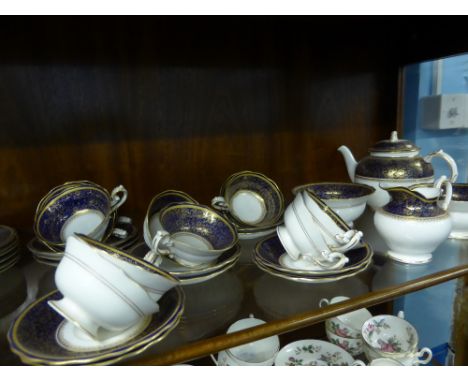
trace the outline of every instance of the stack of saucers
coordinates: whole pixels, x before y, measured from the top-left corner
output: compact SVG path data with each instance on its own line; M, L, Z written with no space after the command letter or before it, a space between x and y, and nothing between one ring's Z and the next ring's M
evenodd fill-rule
M206 281L223 273L235 265L240 256L240 248L236 229L226 218L213 209L199 204L192 197L181 191L167 190L153 197L148 208L143 227L143 234L145 242L134 247L131 251L133 255L151 262L180 280L182 284L194 284Z
M196 284L207 281L222 274L234 266L237 262L241 252L239 243L221 254L220 258L219 256L214 263L196 267L190 267L184 266L174 261L167 257L161 257L161 263L157 266L178 279L182 285L189 285ZM143 259L147 255L150 250L146 243L139 243L130 249L129 253L134 257Z
M220 194L212 199L212 206L217 209L223 212L226 217L235 227L241 240L250 240L264 237L274 232L279 223L281 225L281 218L284 211L284 198L282 193L278 186L274 181L263 174L257 172L247 171L242 171L229 176L221 187Z
M283 260L288 255L277 235L275 234L258 242L254 251L253 261L262 270L272 275L293 281L308 283L321 283L332 282L354 276L368 268L372 261L373 251L369 244L363 242L358 246L343 253L349 258L349 262L339 269L309 270L293 269L284 265Z
M61 365L112 364L140 353L163 339L176 327L180 320L184 309L184 295L178 280L153 265L133 257L125 252L91 239L83 235L72 235L67 240L65 254L55 273L55 283L58 289L32 303L16 318L9 329L8 336L11 350L20 357L23 362L36 365Z
M50 190L38 203L34 219L34 227L35 238L28 243L28 247L37 261L49 265L56 265L63 256L66 239L74 233L84 234L94 239L102 241L114 240L116 246L129 242L126 248L135 243L137 232L130 234L124 229L114 229L114 225L118 223L117 210L126 200L127 192L123 186L118 186L110 192L98 184L85 180L67 182ZM127 220L121 224L129 224ZM111 235L118 236L111 239Z
M18 262L20 258L18 250L19 241L17 233L13 228L4 225L0 225L0 273L5 271L11 268Z

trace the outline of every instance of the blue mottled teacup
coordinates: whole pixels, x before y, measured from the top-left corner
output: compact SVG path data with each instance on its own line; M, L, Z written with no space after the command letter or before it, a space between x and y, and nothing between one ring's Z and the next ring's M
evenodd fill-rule
M284 211L284 198L277 184L272 180L261 173L249 171L242 171L232 175L226 180L221 188L220 195L213 198L211 203L213 207L219 210L227 212L236 222L246 226L263 227L270 227L279 221Z
M191 267L213 263L222 253L236 245L238 238L236 230L225 218L215 211L205 206L188 203L182 203L169 206L161 210L159 218L162 230L158 231L152 240L151 247L153 252L169 256L182 265Z
M48 245L55 246L63 246L67 238L75 233L81 233L98 240L103 237L113 214L125 201L127 197L127 190L122 186L115 187L111 194L102 187L91 182L83 182L79 183L67 182L68 186L61 189L55 188L51 198L48 194L40 201L36 212L34 224L34 231L38 239Z
M182 203L187 203L198 204L198 202L189 195L182 191L174 190L166 190L153 197L148 207L143 226L143 234L146 244L151 248L151 243L157 231L162 229L159 219L160 211L164 208L171 205Z

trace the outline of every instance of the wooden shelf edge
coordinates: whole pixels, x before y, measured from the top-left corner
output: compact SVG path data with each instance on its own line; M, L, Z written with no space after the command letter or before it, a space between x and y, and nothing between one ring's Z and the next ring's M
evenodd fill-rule
M358 309L375 305L391 300L397 297L468 275L468 264L467 264L416 279L402 284L396 287L389 287L322 308L294 315L282 320L278 320L230 334L226 334L185 345L171 351L128 362L124 365L134 366L139 365L168 365L186 362L212 354L228 348L237 346L274 335L278 335L306 327L320 322L332 317Z

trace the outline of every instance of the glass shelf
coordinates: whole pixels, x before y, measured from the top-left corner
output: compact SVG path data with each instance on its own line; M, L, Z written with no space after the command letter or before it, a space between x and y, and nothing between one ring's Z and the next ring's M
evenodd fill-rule
M241 257L234 267L221 275L202 283L183 287L186 297L185 311L180 324L164 340L124 363L137 364L151 364L152 360L164 354L164 363L177 359L176 363L189 361L180 357L179 349L196 348L200 358L209 355L214 345L221 347L227 329L233 322L250 314L266 321L270 326L266 329L284 333L284 328L300 328L323 320L326 314L352 310L359 306L375 305L386 300L378 298L381 291L398 290L403 284L411 288L414 280L424 277L431 282L431 275L453 269L457 270L458 277L468 273L468 241L447 240L434 252L432 262L422 265L407 265L388 260L384 257L385 246L373 229L371 212L366 212L363 218L356 222L356 227L363 230L365 239L374 247L375 253L372 265L365 271L355 276L335 282L319 284L304 284L275 277L260 270L251 261L252 252L257 240L243 241ZM35 262L23 245L23 258L19 264L0 275L0 352L1 364L21 365L20 359L10 351L5 336L11 321L31 302L55 288L54 277L55 268ZM351 298L347 303L320 309L318 305L321 298L331 298L338 295L345 295ZM451 278L449 271L444 279L434 280L433 285ZM236 336L246 343L250 338L248 334ZM401 294L387 297L387 301ZM178 358L173 357L179 353Z

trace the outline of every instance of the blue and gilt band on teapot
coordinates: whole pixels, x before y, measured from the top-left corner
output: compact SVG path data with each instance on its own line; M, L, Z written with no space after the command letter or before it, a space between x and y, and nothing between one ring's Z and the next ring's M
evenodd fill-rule
M410 140L399 139L397 140L383 140L376 143L373 147L369 149L369 152L419 152L420 148L413 144Z
M416 191L412 191L404 187L385 188L385 190L389 192L391 199L389 203L382 207L382 210L391 214L408 217L425 218L433 218L447 215L447 212L438 206L438 198L427 199Z
M171 234L179 232L184 232L195 233L209 242L213 247L213 249L226 249L236 244L237 240L237 233L235 229L227 220L217 213L207 207L199 205L187 204L177 204L165 208L161 211L160 220L162 227Z
M358 176L369 178L388 179L419 179L430 178L434 176L434 171L431 163L426 162L422 157L409 157L393 158L385 157L367 156L358 163L355 174Z
M51 243L58 244L62 243L61 233L63 226L68 219L76 213L83 210L95 210L101 212L105 218L108 214L110 209L110 200L108 194L99 189L93 188L83 188L79 189L73 189L61 195L56 199L51 201L44 209L38 217L34 228L39 237Z

